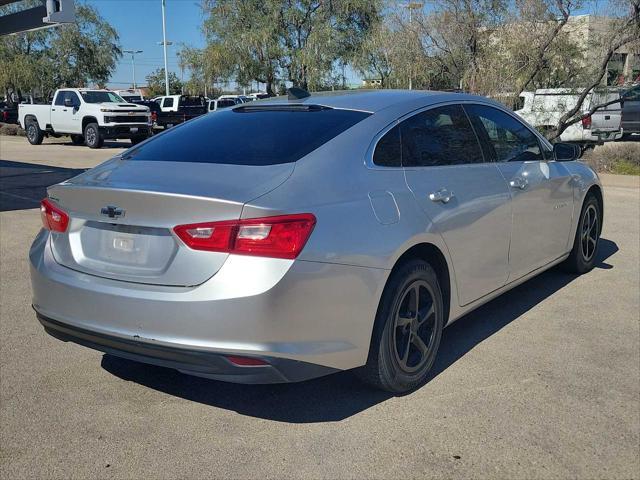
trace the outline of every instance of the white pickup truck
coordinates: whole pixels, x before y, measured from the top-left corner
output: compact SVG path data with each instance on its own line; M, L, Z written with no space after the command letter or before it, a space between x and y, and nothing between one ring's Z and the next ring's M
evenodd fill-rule
M91 148L100 148L105 139L129 138L132 144L137 144L151 135L152 124L149 109L145 106L128 103L111 90L81 89L60 89L56 91L51 105L19 104L18 115L20 125L25 129L28 141L33 145L41 144L44 137L50 135L55 137L65 134L70 135L74 144L85 144Z

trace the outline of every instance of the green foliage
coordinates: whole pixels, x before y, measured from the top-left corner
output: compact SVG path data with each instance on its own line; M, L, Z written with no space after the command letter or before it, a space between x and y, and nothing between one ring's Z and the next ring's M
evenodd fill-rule
M57 88L66 86L73 87L85 86L91 83L103 84L107 82L121 55L118 35L114 28L100 16L94 7L83 3L76 5L76 23L22 34L0 37L0 57L2 61L0 72L0 90L5 93L14 92L19 95L25 92L39 91L42 96L48 96ZM0 8L1 13L9 13L17 8L13 4ZM26 6L40 4L33 0Z
M159 68L145 77L149 91L149 95L152 97L165 95L165 73L164 68ZM174 72L169 72L168 76L169 78L169 91L171 95L181 94L183 86L180 80Z
M234 76L239 84L247 84L252 81L266 83L268 93L273 93L277 80L286 80L304 88L318 89L334 84L333 69L338 60L349 57L356 51L367 32L379 20L381 0L360 0L338 1L310 0L284 1L278 0L205 0L203 4L206 17L204 28L208 43L204 53L206 74L211 78Z

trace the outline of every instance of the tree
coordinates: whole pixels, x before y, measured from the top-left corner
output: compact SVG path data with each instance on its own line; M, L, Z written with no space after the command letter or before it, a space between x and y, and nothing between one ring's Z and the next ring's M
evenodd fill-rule
M150 96L160 96L165 95L166 91L165 84L165 73L164 68L159 68L146 76L146 80ZM168 76L169 78L169 93L172 95L181 94L183 86L180 80L174 72L169 72Z
M286 1L276 0L204 0L204 9L207 17L204 24L208 45L205 57L209 70L224 76L235 76L237 82L241 84L256 81L266 84L267 92L271 94L278 79L282 77L303 88L317 88L326 84L338 60L349 57L358 49L363 37L378 19L380 12L380 0L357 0L343 1L309 0Z
M68 86L85 86L91 83L105 83L111 75L121 54L118 35L114 28L101 17L93 7L80 3L76 8L76 23L68 25L63 25L43 30L8 36L0 38L0 57L2 61L0 72L0 89L8 96L11 91L19 97L26 91L37 91L45 97L57 88ZM13 4L0 8L0 12L4 14L16 11L17 7ZM26 6L34 6L42 3L35 0L31 0Z

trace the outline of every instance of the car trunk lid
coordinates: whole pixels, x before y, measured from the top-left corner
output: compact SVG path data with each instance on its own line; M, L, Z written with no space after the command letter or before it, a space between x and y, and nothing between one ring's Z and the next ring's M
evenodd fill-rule
M285 181L293 170L293 163L263 167L177 162L131 162L117 158L96 168L58 185L49 188L49 197L70 215L69 229L64 233L51 232L51 243L54 257L58 263L75 270L105 278L140 283L177 286L189 286L201 284L216 273L222 266L229 254L191 250L182 243L173 232L173 227L180 224L239 219L245 203L273 189Z

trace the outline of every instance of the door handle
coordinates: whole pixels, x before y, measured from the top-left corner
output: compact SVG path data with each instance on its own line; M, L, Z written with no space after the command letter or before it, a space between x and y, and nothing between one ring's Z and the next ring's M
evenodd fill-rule
M53 108L52 107L51 111L55 111L57 109Z
M450 191L445 188L443 188L435 192L429 193L429 199L434 202L441 202L445 204L449 202L453 198L455 197L454 193Z
M512 188L516 188L522 190L524 190L528 185L528 181L525 179L521 177L516 177L510 181L510 185Z

